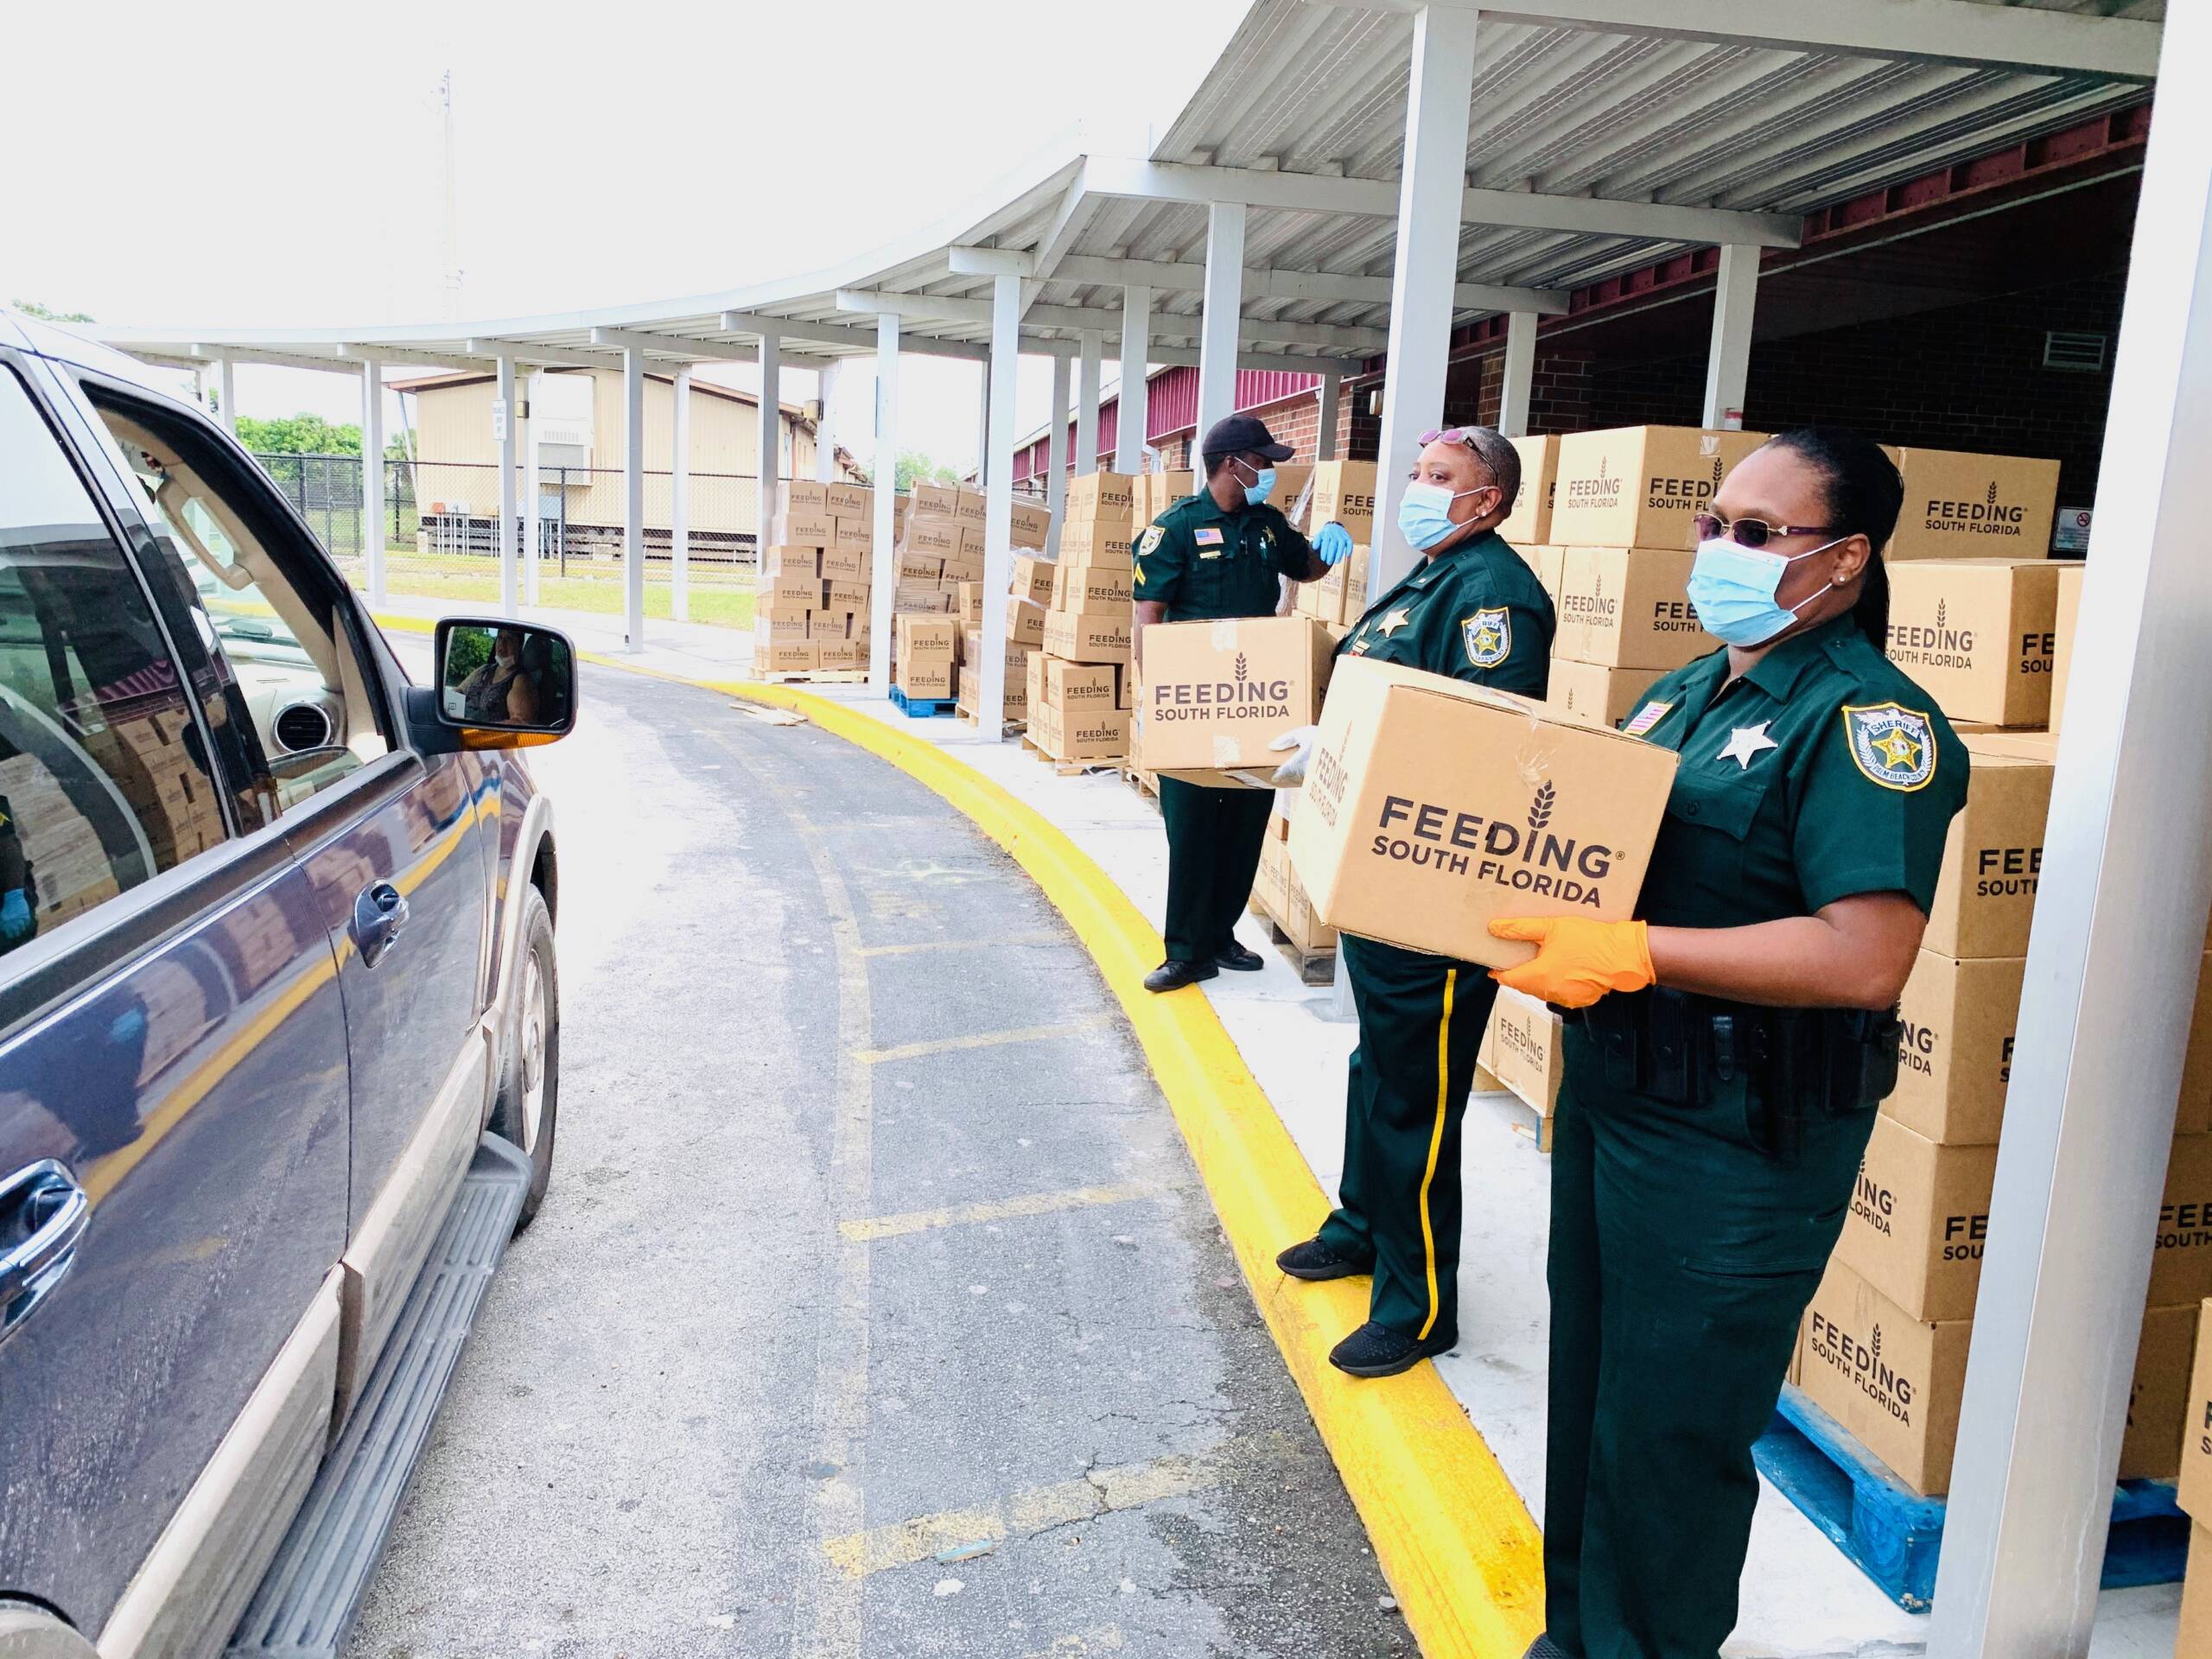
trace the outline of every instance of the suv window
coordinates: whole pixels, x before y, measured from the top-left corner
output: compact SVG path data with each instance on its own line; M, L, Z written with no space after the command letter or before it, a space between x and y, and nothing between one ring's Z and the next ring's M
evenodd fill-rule
M11 368L0 367L0 953L224 840L227 832L177 668L146 595L60 444Z
M378 721L375 698L352 639L327 596L286 574L288 524L249 481L224 468L221 455L172 416L96 391L92 402L140 488L146 520L189 582L212 639L210 650L228 673L255 740L250 761L279 814L326 790L391 750Z

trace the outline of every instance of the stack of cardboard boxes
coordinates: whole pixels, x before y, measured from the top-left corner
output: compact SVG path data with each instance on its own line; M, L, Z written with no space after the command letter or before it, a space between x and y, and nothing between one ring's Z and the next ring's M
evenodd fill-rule
M1477 1057L1479 1069L1488 1073L1497 1087L1515 1096L1535 1113L1533 1136L1540 1151L1550 1152L1557 1101L1563 1077L1562 1016L1542 1001L1501 986Z
M1377 485L1376 463L1334 461L1313 464L1310 470L1313 490L1306 522L1309 536L1331 521L1342 524L1353 539L1353 550L1319 582L1299 583L1295 591L1294 612L1318 620L1338 638L1363 613L1368 603L1369 575ZM1275 493L1287 512L1295 503L1295 492L1286 499L1281 481Z
M1295 790L1277 790L1249 906L1271 923L1290 950L1302 957L1315 958L1335 950L1338 931L1319 919L1309 895L1291 865L1288 851L1289 824L1300 792Z
M1033 630L1039 648L1027 658L1027 703L1031 741L1047 757L1065 763L1121 761L1128 753L1133 580L1131 550L1135 530L1135 479L1122 474L1098 473L1074 478L1066 490L1058 563L1017 563L1009 618L1020 612L1024 635ZM1036 595L1049 569L1052 588L1040 606Z
M792 480L780 484L770 543L761 552L755 603L755 667L758 673L805 674L865 669L869 646L874 491L866 486Z
M2212 1654L2212 1300L2200 1306L2195 1359L2185 1408L2177 1502L2192 1522L2175 1654L2178 1659Z

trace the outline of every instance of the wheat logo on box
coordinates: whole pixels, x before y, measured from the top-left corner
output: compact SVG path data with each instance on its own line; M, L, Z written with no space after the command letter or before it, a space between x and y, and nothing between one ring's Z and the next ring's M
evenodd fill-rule
M1897 1421L1910 1426L1916 1392L1915 1382L1882 1359L1883 1337L1878 1322L1863 1342L1838 1325L1816 1305L1810 1312L1807 1331L1808 1356L1841 1372L1861 1392Z
M1869 706L1846 705L1842 711L1853 760L1866 777L1884 787L1909 793L1924 787L1935 774L1937 753L1929 716L1891 702Z
M1504 607L1482 608L1463 620L1461 626L1465 652L1471 665L1478 669L1491 669L1506 661L1511 652L1510 613Z

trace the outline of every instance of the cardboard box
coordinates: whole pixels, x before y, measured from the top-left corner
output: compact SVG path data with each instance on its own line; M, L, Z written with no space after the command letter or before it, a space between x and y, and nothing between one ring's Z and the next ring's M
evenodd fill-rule
M2060 468L2057 461L1906 447L1897 453L1904 493L1898 525L1885 555L1891 561L1984 556L2044 558L2050 551Z
M850 483L832 482L823 486L827 512L841 521L855 521L872 524L874 510L874 490L870 486Z
M897 689L910 698L943 700L954 697L956 687L956 665L951 660L931 658L898 664L893 677Z
M849 610L860 614L864 623L871 611L873 589L868 582L838 579L824 583L830 608Z
M1876 1121L1835 1256L1917 1319L1969 1319L1977 1295L1998 1148L1993 1145L1955 1146L1934 1144L1885 1112ZM2155 1235L2148 1304L2158 1307L2198 1300L2212 1290L2212 1136L2189 1134L2174 1139Z
M1539 999L1501 986L1490 1026L1491 1068L1500 1084L1536 1110L1541 1120L1553 1117L1563 1076L1562 1017Z
M1838 1259L1830 1263L1801 1326L1800 1387L1905 1484L1925 1497L1948 1491L1971 1335L1969 1320L1927 1321L1916 1319Z
M971 526L980 531L986 522L987 505L986 497L982 492L969 489L963 486L958 492L954 516L965 526Z
M894 590L893 608L896 613L922 612L942 614L949 613L953 598L943 590L940 584L933 582L901 580Z
M980 582L963 581L957 582L954 613L965 624L979 624L982 618L983 586Z
M2055 733L2061 729L2064 700L2069 677L2085 569L2080 563L2059 564L2051 664L2051 696L2048 728Z
M1564 548L1556 601L1557 628L1552 649L1556 656L1586 664L1658 671L1678 668L1715 648L1719 642L1701 629L1685 591L1694 552L1641 547L1578 545Z
M1125 711L1100 709L1052 710L1054 745L1048 751L1060 760L1118 760L1128 756L1129 735L1129 716Z
M1341 624L1344 584L1339 568L1319 581L1295 583L1292 591L1292 613L1327 624Z
M1135 514L1134 480L1130 475L1108 472L1096 472L1071 478L1067 486L1064 506L1063 526L1078 519L1131 519Z
M807 638L811 609L795 609L787 613L769 613L756 607L754 627L756 650L766 643L790 643L802 641Z
M760 577L756 588L756 603L772 610L788 610L792 607L809 608L821 605L825 592L819 575L807 572L802 565L789 563L773 574Z
M836 522L825 510L795 508L777 512L772 524L771 540L775 543L822 548L830 545L835 539Z
M962 581L982 581L986 572L986 563L981 554L963 554L946 556L942 562L943 581L954 583Z
M2120 1478L2173 1479L2181 1471L2193 1395L2192 1363L2199 1325L2200 1302L2148 1309L2142 1328L2126 1419L2118 1475Z
M1056 708L1066 710L1106 709L1123 708L1119 686L1125 671L1113 664L1077 663L1048 656L1040 656L1043 699Z
M1370 546L1357 543L1351 551L1335 569L1344 573L1341 615L1334 620L1346 625L1357 623L1363 615L1370 603L1370 589L1372 564Z
M2046 560L1927 558L1900 563L1890 570L1891 608L1886 652L1949 716L2008 727L2041 728L2050 715L2058 567Z
M1558 544L1545 544L1530 550L1529 560L1541 584L1557 606L1560 595L1567 549Z
M1316 462L1286 461L1274 464L1277 482L1269 501L1300 528L1319 527L1309 519L1300 520L1294 513L1301 496L1306 496L1310 516L1311 492ZM1181 495L1193 493L1198 482L1192 474L1178 474L1173 476L1192 480L1181 491ZM1160 504L1160 510L1173 505L1181 496L1170 494Z
M957 521L959 517L959 499L962 493L957 486L934 483L917 483L911 491L909 512L915 517L931 516Z
M804 672L815 671L819 665L819 648L816 643L807 639L790 640L785 639L764 644L755 640L754 665L757 673Z
M848 639L843 640L823 640L815 642L818 668L823 671L850 670L866 668L868 648L864 641Z
M1146 630L1145 696L1135 737L1135 764L1166 775L1211 785L1262 785L1283 759L1267 746L1285 732L1315 723L1328 680L1333 643L1310 617L1288 616L1158 624Z
M965 545L962 529L957 520L934 516L917 515L908 524L900 543L901 553L941 559L963 555Z
M1039 651L1027 653L1024 675L1026 698L1033 721L1039 711L1047 707L1046 672L1052 661Z
M1261 898L1263 911L1294 950L1303 955L1319 955L1336 947L1337 931L1320 921L1289 860L1287 842L1270 836L1263 841L1255 892Z
M2176 1130L2177 1135L2199 1135L2212 1129L2212 954L2204 957L2197 984L2190 1039L2184 1059L2177 1110Z
M1062 563L1083 563L1125 569L1129 566L1134 537L1128 521L1069 520L1062 524L1059 554Z
M856 548L841 543L820 552L817 566L823 579L855 585L865 588L873 582L873 543Z
M2212 1654L2212 1525L2199 1523L2192 1526L2182 1595L2175 1651L2177 1659L2204 1659Z
M1370 461L1330 461L1314 464L1313 480L1313 486L1308 522L1315 529L1332 521L1342 524L1356 543L1372 543L1377 488L1376 464Z
M1566 717L1540 703L1395 665L1350 658L1336 665L1292 834L1293 857L1323 919L1344 931L1502 968L1528 960L1535 947L1489 937L1492 917L1565 914L1624 920L1633 912L1677 762L1672 752Z
M1052 522L1049 506L1016 499L1012 505L1011 546L1017 549L1043 550L1046 545Z
M1554 435L1526 436L1511 440L1521 462L1521 485L1512 511L1497 527L1498 534L1518 549L1524 543L1544 544L1552 543L1551 523L1557 479L1559 438Z
M1128 613L1054 610L1046 613L1040 647L1047 654L1070 660L1093 663L1119 663L1129 660L1132 622Z
M1766 434L1669 426L1643 426L1564 435L1558 439L1551 518L1544 539L1567 546L1660 548L1688 552L1694 548L1692 518L1711 500L1726 471L1764 441Z
M1025 650L1039 649L1044 644L1048 611L1032 601L1008 597L1006 622L1006 639L1008 644Z
M781 576L818 578L827 574L822 569L823 550L810 547L794 547L772 544L762 551L759 569L759 577L764 585L767 578Z
M1010 591L1014 597L1041 605L1049 604L1052 601L1058 566L1051 560L1033 555L1020 555L1014 559Z
M808 638L817 642L844 641L853 637L854 613L822 609L812 613L809 619Z
M1900 1000L1899 1069L1897 1084L1880 1109L1926 1140L1950 1146L1994 1146L1999 1136L2024 974L2024 957L1956 959L1923 948Z
M909 582L935 583L943 579L944 559L939 556L912 550L902 550L899 555L899 575L901 583Z
M1942 866L1922 948L1955 957L2020 957L2026 954L2050 798L2052 767L2046 762L2005 753L1976 734L1962 740L1973 756L1966 806L1949 823Z
M830 486L824 482L795 480L782 480L777 485L777 512L822 518L834 516L836 511L829 499Z
M778 590L772 587L755 593L754 613L756 620L797 622L802 626L808 613L820 606L823 596L823 584L817 582L804 593L794 589Z
M1642 668L1617 668L1554 658L1548 667L1547 701L1551 706L1578 718L1608 727L1617 727L1642 704L1643 696L1657 677L1654 671Z
M939 659L950 664L957 654L960 625L949 616L906 613L893 616L893 656L901 664L911 660Z
M1076 563L1059 566L1051 596L1051 606L1057 610L1128 611L1132 604L1134 591L1134 572L1126 567Z
M2178 1473L2178 1501L2180 1507L2199 1522L2200 1534L2212 1522L2212 1320L2201 1316L2212 1310L2212 1300L2200 1305L2200 1316L2184 1414L2184 1429Z
M1193 470L1171 470L1151 474L1151 505L1147 516L1147 523L1195 493L1198 487L1197 476ZM1283 497L1284 510L1287 511L1306 480L1300 479L1294 487L1287 482L1278 480L1278 494Z
M872 550L874 543L873 524L865 518L832 518L835 531L830 546L842 551L864 555Z

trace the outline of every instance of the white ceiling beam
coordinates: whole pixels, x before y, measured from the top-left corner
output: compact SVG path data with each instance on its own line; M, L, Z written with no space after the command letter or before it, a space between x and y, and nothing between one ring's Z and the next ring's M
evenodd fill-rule
M375 346L348 342L335 348L341 359L354 363L373 361L445 369L457 372L474 372L483 368L484 362L460 351L445 353L408 347Z
M877 314L891 310L904 317L934 317L966 324L988 324L991 302L976 297L840 289L836 298L841 309ZM1240 319L1240 337L1253 340L1325 347L1341 353L1380 352L1388 343L1384 330L1248 318ZM1118 333L1122 317L1119 308L1032 305L1026 320L1032 327ZM1196 338L1199 319L1154 313L1153 336Z
M1246 297L1389 304L1393 283L1389 276L1248 267L1243 288ZM1061 260L1054 279L1105 285L1141 284L1159 290L1199 291L1205 269L1201 263L1122 260L1086 256L1071 256ZM1460 309L1561 315L1568 308L1568 296L1564 290L1468 283L1456 285L1454 302Z
M492 359L507 355L520 362L554 366L592 368L620 368L623 360L619 352L588 352L526 342L484 338L470 338L467 345L470 356Z
M874 355L877 341L875 327L794 320L747 311L723 311L719 319L719 332L756 335L764 331L774 332L784 340L796 340L845 347L855 354ZM979 360L988 356L988 348L979 344L902 336L902 346L925 353ZM784 354L787 363L796 360L788 353Z
M1662 8L1641 0L1440 0L1443 4L1479 10L1486 19L1614 34L1695 41L1729 46L1990 67L2148 83L2155 79L2162 29L2159 23L1974 0L1669 0ZM1416 0L1350 0L1365 10L1414 10Z
M1038 286L1025 288L1021 304L1025 313L1044 281L1052 279L1090 218L1092 201L1085 189L1080 171L1068 187L1052 221L1038 245L1031 273Z
M1365 373L1366 365L1362 359L1240 351L1236 360L1238 370L1323 374L1334 371L1342 377ZM1147 353L1152 364L1162 366L1199 366L1200 353L1194 347L1154 346Z
M1007 275L1025 278L1033 276L1034 257L1029 253L1014 250L956 245L948 250L948 269L953 275L973 276Z
M1802 238L1799 216L1471 188L1463 193L1462 223L1589 232L1711 245L1739 245L1796 248ZM1395 219L1399 200L1396 181L1148 162L1139 158L1093 157L1086 168L1086 181L1096 194L1128 199L1201 203L1235 201L1273 210Z
M361 371L361 360L341 359L334 351L308 346L289 351L264 346L196 344L190 348L190 356L200 361L226 360L234 364L247 364L344 373L357 378Z
M591 330L592 345L616 347L632 347L680 363L715 360L758 363L759 346L734 341L704 340L684 336L666 335L616 328L595 327ZM819 372L834 359L823 357L782 351L779 356L783 365Z

